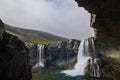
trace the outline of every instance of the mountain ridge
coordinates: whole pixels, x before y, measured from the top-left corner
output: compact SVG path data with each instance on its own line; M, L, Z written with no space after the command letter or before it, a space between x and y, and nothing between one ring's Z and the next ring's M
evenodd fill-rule
M6 24L5 23L6 32L7 32L14 35L19 37L21 40L35 43L39 43L46 44L58 41L60 41L69 40L67 38L61 37L47 32L35 30L27 29L16 27Z

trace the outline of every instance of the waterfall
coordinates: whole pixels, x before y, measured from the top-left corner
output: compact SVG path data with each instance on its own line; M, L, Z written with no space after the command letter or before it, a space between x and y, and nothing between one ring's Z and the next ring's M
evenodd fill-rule
M32 68L35 68L40 67L40 68L44 67L44 45L38 44L38 63Z
M78 53L77 58L77 63L75 65L73 70L66 70L61 72L67 74L65 75L74 76L81 76L86 75L85 69L87 68L85 67L90 67L89 72L90 70L90 74L89 75L93 77L100 77L99 74L99 65L98 65L96 60L95 59L94 54L95 56L95 50L94 41L92 37L91 39L87 39L80 42L82 43L80 44ZM87 65L90 64L90 66Z
M95 78L96 77L100 77L100 69L99 65L97 61L97 57L95 60L94 58L94 66L95 64L94 73Z

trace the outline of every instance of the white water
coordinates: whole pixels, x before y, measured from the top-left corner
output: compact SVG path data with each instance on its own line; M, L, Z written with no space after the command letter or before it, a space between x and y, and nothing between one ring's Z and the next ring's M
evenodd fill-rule
M75 65L73 70L66 70L61 72L67 74L65 75L73 76L77 76L84 75L84 69L86 66L89 59L90 59L92 58L88 56L84 56L87 55L89 51L89 49L88 45L89 47L88 42L89 41L85 42L87 40L83 40L80 45L79 48L77 59L77 63Z
M44 67L44 45L42 45L38 44L38 51L39 55L38 62L33 68L35 68L40 67L40 68Z
M96 64L96 69L94 73L94 76L99 77L100 77L100 68L98 64L96 58L94 61L95 66Z
M89 40L87 39L82 41L79 47L79 49L77 57L77 63L75 65L73 70L66 70L61 72L67 74L65 75L74 76L72 77L77 76L85 75L84 70L85 72L85 68L88 64L89 59L90 60L90 64L89 62L92 71L90 75L93 77L100 77L100 68L97 62L96 54L95 53L95 48L94 41L92 38Z
M100 77L100 68L98 62L96 61L100 59L95 57L97 57L97 55L95 53L95 46L94 41L95 40L91 39L92 45L93 50L92 53L94 57L93 58L93 64L94 64L93 68L94 72L93 76L96 77Z

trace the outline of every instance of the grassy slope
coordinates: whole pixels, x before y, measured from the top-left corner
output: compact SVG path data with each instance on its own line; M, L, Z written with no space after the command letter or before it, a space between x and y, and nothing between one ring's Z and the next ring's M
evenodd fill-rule
M60 37L46 32L33 30L20 28L15 27L5 24L6 26L6 32L7 32L16 36L17 36L22 40L31 42L36 43L46 44L51 43L57 41L68 40L66 38Z

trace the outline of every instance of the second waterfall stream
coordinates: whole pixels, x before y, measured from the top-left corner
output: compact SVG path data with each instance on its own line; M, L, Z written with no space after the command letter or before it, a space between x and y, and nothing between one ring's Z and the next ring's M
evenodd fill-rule
M89 71L90 74L89 75L93 77L100 77L99 68L99 64L98 66L96 60L95 55L96 57L95 51L95 47L93 38L89 39L88 39L81 41L81 44L80 44L78 53L77 58L77 62L74 67L74 69L70 70L66 70L61 72L61 73L65 73L66 75L74 77L77 76L84 76L87 74L85 72L87 71L85 70L88 65L89 62L91 65L89 67L90 70Z
M44 45L40 44L37 45L38 49L38 63L32 68L35 68L40 67L40 68L44 67Z

